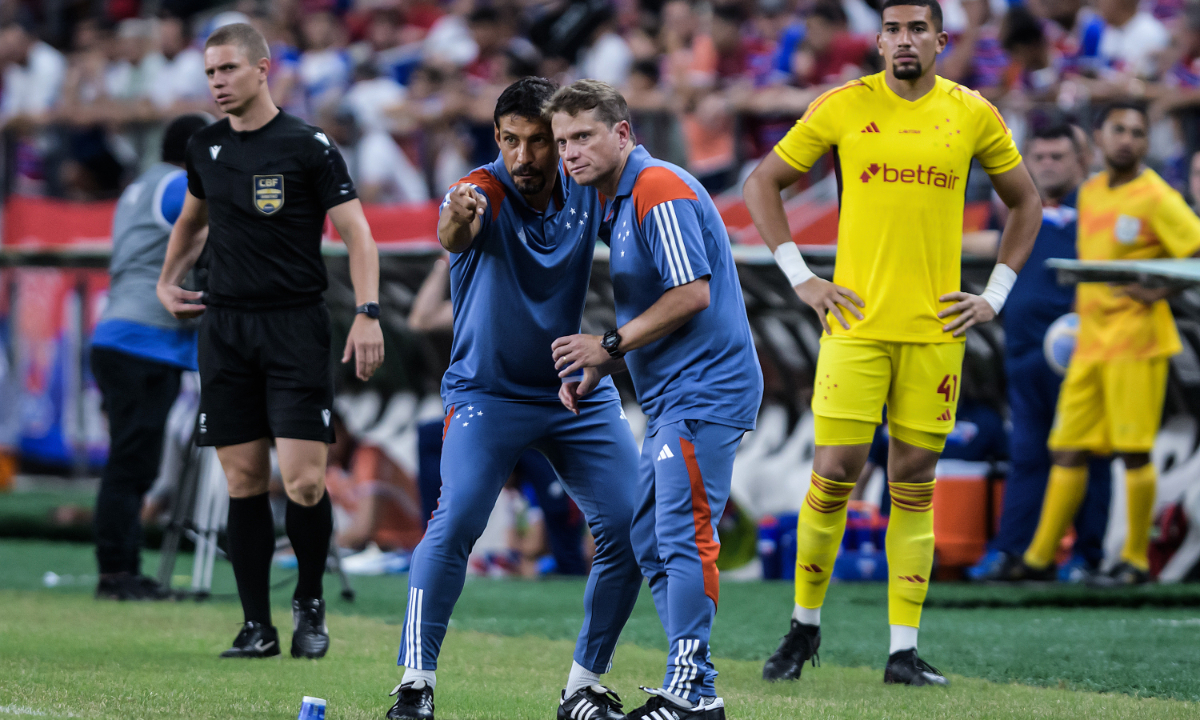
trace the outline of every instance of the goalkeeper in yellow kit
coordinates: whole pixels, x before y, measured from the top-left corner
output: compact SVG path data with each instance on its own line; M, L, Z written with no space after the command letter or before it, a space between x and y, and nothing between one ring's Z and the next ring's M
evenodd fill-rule
M817 446L811 484L800 514L797 544L796 603L789 632L763 669L764 679L798 679L803 663L814 658L820 643L820 611L845 525L847 498L864 465L883 406L887 405L891 440L888 471L892 508L887 538L891 644L884 682L918 685L947 683L941 673L917 657L917 629L930 575L934 549L932 505L935 465L955 420L967 328L995 317L1031 249L1042 220L1040 198L998 111L975 92L936 76L933 63L948 41L937 0L885 0L877 43L885 62L885 72L853 81L818 98L745 183L744 196L754 222L802 301L818 311L825 329L817 366L813 402ZM829 150L834 150L841 192L837 258L833 284L816 277L807 269L791 237L780 195ZM995 189L1011 211L1001 241L997 265L982 296L960 292L961 248L965 183L973 157L990 174Z
M1157 481L1150 455L1160 423L1168 374L1168 359L1183 348L1163 290L1137 286L1115 287L1102 283L1080 283L1076 291L1076 308L1080 318L1079 336L1062 388L1049 441L1053 462L1037 530L1021 564L1014 568L1010 579L1053 579L1056 551L1086 492L1089 454L1120 454L1125 467L1128 530L1119 562L1096 583L1112 585L1134 585L1148 582L1148 545ZM1200 222L1180 194L1141 162L1148 150L1148 123L1144 107L1130 103L1118 103L1105 108L1095 137L1105 159L1105 170L1087 181L1079 191L1078 257L1082 260L1133 260L1193 256L1200 252Z

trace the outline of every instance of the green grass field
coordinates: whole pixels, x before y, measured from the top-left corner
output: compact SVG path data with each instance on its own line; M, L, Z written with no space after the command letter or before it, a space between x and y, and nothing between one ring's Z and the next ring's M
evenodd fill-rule
M1065 608L1072 592L934 585L923 623L921 653L953 678L950 689L894 688L880 683L887 642L885 588L880 585L834 585L824 611L823 667L806 669L801 682L769 685L759 679L761 663L785 628L792 589L783 583L726 583L712 643L730 720L825 717L950 718L1195 718L1200 710L1200 609L1195 590L1187 587L1106 597L1106 607ZM304 694L327 698L330 718L381 718L400 671L394 666L406 588L405 577L354 578L359 600L351 605L336 598L328 579L332 649L320 662L280 659L252 662L221 661L216 657L237 631L241 613L234 599L219 597L206 603L99 603L91 599L92 581L50 589L41 586L44 572L86 577L96 571L87 545L9 540L0 546L0 715L99 718L294 718ZM582 613L580 581L532 582L473 580L459 603L439 668L438 717L442 720L552 718ZM666 642L646 592L623 636L609 681L631 706L642 702L638 685L660 682ZM287 645L287 588L276 592L276 619ZM225 594L233 589L228 567L219 563L214 591ZM191 569L182 558L177 572Z

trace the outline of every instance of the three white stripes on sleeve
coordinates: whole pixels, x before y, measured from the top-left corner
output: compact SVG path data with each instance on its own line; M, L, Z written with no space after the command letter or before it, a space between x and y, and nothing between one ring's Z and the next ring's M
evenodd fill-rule
M675 211L673 207L673 202L667 201L653 207L651 211L654 216L658 231L664 245L664 251L668 261L673 285L677 286L695 281L695 277L689 259Z

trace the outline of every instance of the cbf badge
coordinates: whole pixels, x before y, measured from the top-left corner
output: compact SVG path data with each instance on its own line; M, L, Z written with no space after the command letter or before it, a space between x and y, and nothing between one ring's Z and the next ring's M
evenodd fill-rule
M284 175L257 175L253 177L254 187L254 200L256 208L264 215L272 215L282 208L285 200L284 193Z
M1123 244L1131 244L1135 242L1139 236L1141 224L1139 218L1126 215L1120 215L1117 219L1115 224L1114 231L1115 236L1118 241Z

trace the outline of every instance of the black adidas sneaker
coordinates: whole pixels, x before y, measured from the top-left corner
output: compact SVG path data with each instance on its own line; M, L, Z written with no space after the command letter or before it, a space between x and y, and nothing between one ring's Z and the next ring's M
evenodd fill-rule
M280 654L280 648L277 631L275 627L256 622L246 622L234 640L232 647L221 653L220 658L263 658L276 656Z
M423 680L419 680L404 684L397 685L389 696L398 696L396 701L386 715L387 720L434 720L434 690Z
M557 713L557 720L576 720L583 717L589 720L621 720L627 716L622 711L622 703L616 693L599 684L594 684L578 690L567 698L564 690Z
M1056 582L1058 578L1057 568L1053 563L1044 568L1034 568L1021 560L1008 568L1002 579L1011 582Z
M923 686L930 685L945 686L949 685L949 681L935 668L919 658L915 649L899 651L889 656L884 676L884 682L888 684L899 684L915 686Z
M325 620L325 602L321 599L311 598L293 599L293 630L291 654L295 658L321 658L326 654L330 642Z
M799 679L805 663L811 661L814 667L819 664L820 626L803 624L792 618L790 630L783 638L778 648L765 663L763 670L763 679L770 681Z
M724 703L722 697L702 698L699 704L694 707L690 707L680 699L661 690L642 687L652 696L645 705L632 711L624 717L629 720L725 720Z

